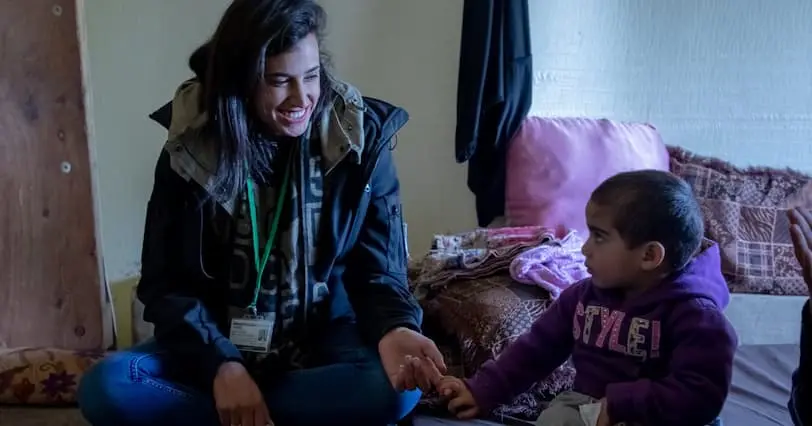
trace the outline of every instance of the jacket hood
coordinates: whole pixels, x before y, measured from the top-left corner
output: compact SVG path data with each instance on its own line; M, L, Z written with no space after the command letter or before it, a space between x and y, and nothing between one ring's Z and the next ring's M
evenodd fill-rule
M203 136L203 129L208 119L208 114L201 108L202 84L196 77L186 81L179 86L172 101L152 113L150 117L169 131L165 148L170 154L172 169L186 180L193 180L210 193L213 193L213 178L217 168L218 156L216 141L208 140ZM332 104L327 106L319 117L313 117L322 149L323 167L327 175L341 160L348 159L361 164L366 143L364 128L365 112L367 108L365 100L356 88L342 81L334 81L331 88L335 95ZM382 104L388 117L404 115L404 111L380 101L370 100L379 109ZM383 120L387 123L399 123L391 131L396 131L406 122L407 116L402 120ZM220 203L228 212L233 212L233 200Z
M729 289L721 271L721 259L718 244L709 240L704 240L702 249L688 265L668 282L661 285L642 295L634 304L639 305L647 305L664 302L674 302L692 299L705 299L711 301L722 311L726 308L730 299Z

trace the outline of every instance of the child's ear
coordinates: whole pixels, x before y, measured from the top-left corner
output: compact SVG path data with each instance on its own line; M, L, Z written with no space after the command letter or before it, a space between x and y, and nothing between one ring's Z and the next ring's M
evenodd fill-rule
M665 248L660 242L647 242L642 248L642 257L641 268L646 271L651 271L656 269L661 266L664 261L665 255Z

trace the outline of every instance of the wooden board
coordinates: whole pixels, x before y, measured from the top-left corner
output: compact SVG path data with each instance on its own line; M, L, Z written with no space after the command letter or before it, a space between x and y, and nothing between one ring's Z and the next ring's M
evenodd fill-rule
M43 346L84 349L101 348L103 341L102 302L96 244L90 165L82 85L82 76L75 3L71 0L0 0L0 347Z

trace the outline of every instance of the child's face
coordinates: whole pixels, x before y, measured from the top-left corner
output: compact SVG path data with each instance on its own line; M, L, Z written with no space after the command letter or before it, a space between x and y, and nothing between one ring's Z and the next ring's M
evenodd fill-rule
M614 227L613 214L612 209L598 205L590 201L586 209L586 221L591 234L581 250L586 258L586 264L595 286L608 289L615 288L623 288L631 286L636 282L641 271L643 256L639 248L629 248Z

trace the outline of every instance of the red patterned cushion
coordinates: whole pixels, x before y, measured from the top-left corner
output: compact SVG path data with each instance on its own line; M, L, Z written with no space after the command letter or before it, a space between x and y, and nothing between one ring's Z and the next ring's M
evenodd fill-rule
M86 371L106 355L102 351L77 351L47 348L20 348L18 349L0 349L0 404L47 405L63 405L76 403L76 391L79 382Z
M717 159L695 155L681 148L669 147L671 171L691 184L701 204L705 219L706 237L719 243L722 256L722 269L732 292L783 295L807 295L807 290L802 278L800 267L794 257L786 211L788 205L810 205L808 194L812 184L812 177L795 171L766 168L739 168Z

